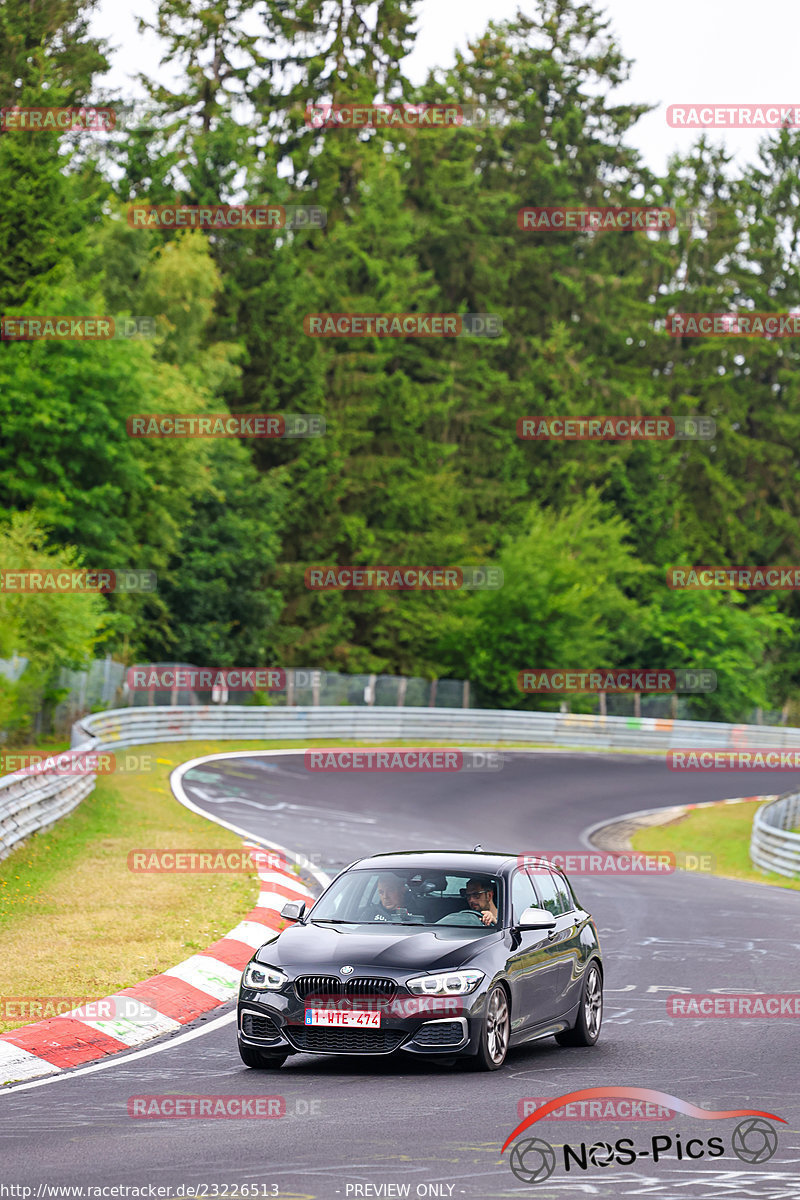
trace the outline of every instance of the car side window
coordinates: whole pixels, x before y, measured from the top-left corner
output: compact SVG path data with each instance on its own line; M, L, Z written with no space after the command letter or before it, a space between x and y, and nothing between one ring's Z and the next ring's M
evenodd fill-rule
M532 905L539 905L530 878L525 870L518 870L512 879L512 903L513 915L512 919L514 923L518 922L521 914L524 910Z
M573 900L565 880L557 871L551 872L555 885L560 904L559 913L567 913L573 910L574 906Z
M561 913L561 903L553 877L548 870L540 868L532 873L541 906L555 917Z

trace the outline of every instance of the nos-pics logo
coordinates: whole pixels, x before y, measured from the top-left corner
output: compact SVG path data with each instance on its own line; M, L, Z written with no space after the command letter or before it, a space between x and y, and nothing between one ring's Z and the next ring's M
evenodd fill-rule
M666 1157L688 1162L723 1156L727 1152L723 1136L683 1138L678 1134L660 1134L637 1146L632 1138L621 1138L612 1143L598 1140L592 1144L563 1145L560 1156L550 1143L538 1137L529 1137L516 1142L511 1151L509 1164L516 1177L526 1184L542 1183L555 1172L561 1157L564 1172L570 1174L617 1165L631 1165L639 1159L655 1163ZM783 1123L785 1119L768 1112L750 1109L710 1111L671 1095L647 1088L610 1086L580 1090L557 1097L538 1108L517 1126L502 1147L502 1152L534 1123L566 1104L591 1098L614 1097L651 1102L697 1119L715 1121L733 1118L744 1118L733 1129L729 1149L741 1162L762 1164L772 1158L778 1149L777 1131L767 1118Z

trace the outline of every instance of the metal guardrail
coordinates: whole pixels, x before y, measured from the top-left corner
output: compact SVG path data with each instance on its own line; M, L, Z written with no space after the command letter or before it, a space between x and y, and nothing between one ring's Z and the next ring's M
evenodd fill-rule
M800 833L791 831L800 828L800 793L792 792L779 797L761 806L754 817L751 837L750 856L753 863L763 870L774 872L793 878L800 877Z
M46 828L77 806L95 787L95 777L91 775L68 777L51 774L24 776L18 773L0 778L0 859L6 857L16 844L33 833Z
M132 745L185 740L322 740L395 741L493 744L498 743L663 751L673 748L800 748L800 727L736 725L676 720L501 710L351 706L289 707L227 706L155 707L146 706L113 710L86 717L72 727L73 751L110 751ZM0 778L0 858L5 857L16 843L36 830L45 829L76 806L94 788L95 776L23 775L19 773ZM770 837L788 845L795 837L770 824Z

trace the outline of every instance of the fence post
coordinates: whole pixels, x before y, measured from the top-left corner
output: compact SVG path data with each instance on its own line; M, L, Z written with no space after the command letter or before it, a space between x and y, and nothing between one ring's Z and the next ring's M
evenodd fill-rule
M408 677L402 676L399 680L397 699L397 706L403 708L407 689Z

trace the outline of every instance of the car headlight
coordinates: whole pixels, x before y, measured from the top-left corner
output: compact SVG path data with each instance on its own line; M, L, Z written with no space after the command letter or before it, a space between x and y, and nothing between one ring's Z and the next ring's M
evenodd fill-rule
M242 979L242 983L244 987L255 990L280 990L288 981L288 976L278 969L260 963L252 960L245 968Z
M475 969L452 972L447 972L420 976L408 980L406 985L413 994L420 995L465 995L474 991L484 978L484 973Z

